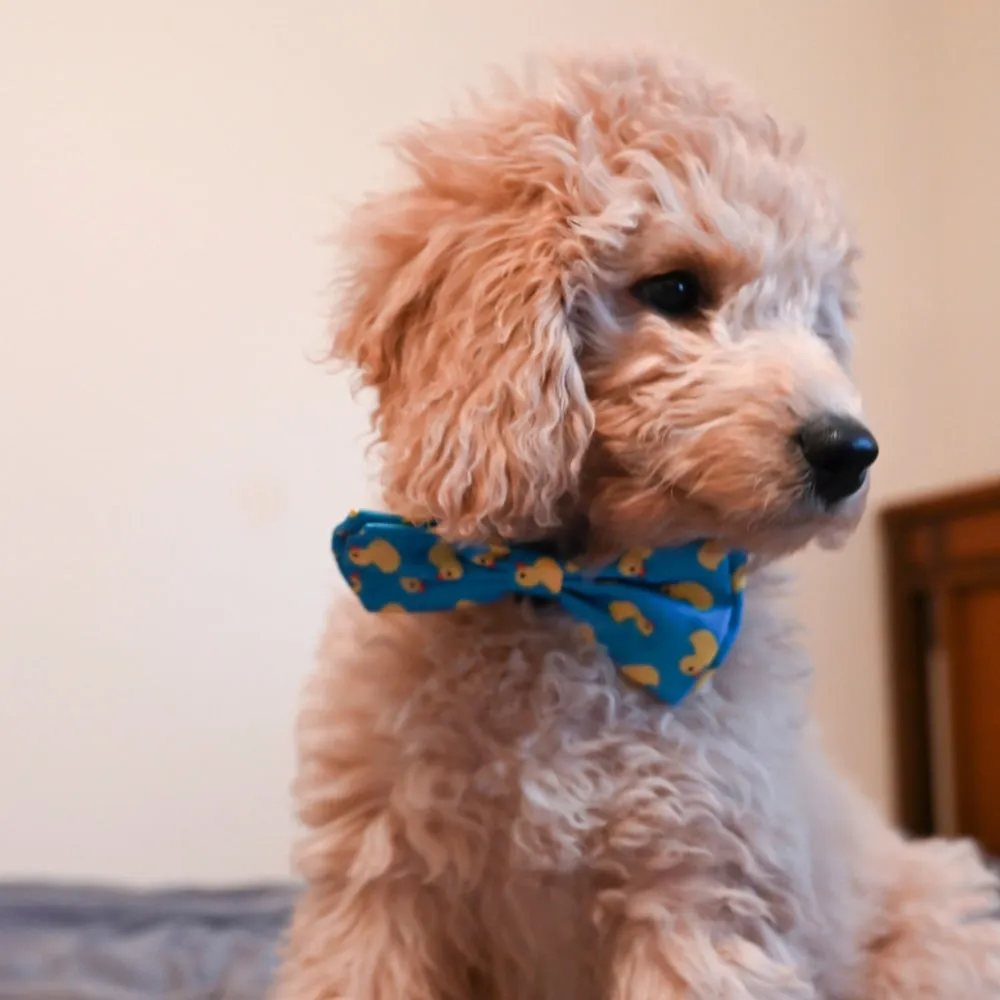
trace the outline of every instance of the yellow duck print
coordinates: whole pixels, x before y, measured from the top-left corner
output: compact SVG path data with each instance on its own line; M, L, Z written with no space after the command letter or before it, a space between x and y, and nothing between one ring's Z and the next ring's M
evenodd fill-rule
M653 625L640 611L633 602L620 600L611 602L609 606L609 612L613 620L618 623L632 620L641 634L647 637L653 634L654 629Z
M563 581L563 570L556 561L548 557L541 557L532 565L522 564L518 566L515 578L518 585L525 588L539 586L543 586L553 594L561 593Z
M633 577L645 575L645 561L653 554L653 550L648 548L635 548L626 552L620 559L618 563L618 570L623 576Z
M431 549L428 555L429 562L438 569L438 579L444 581L455 581L461 578L463 574L463 569L452 547L444 541L439 541Z
M400 577L399 582L402 589L406 592L412 594L423 593L426 588L424 582L418 578L410 577Z
M693 632L689 638L693 649L693 653L680 659L679 666L680 670L689 676L699 676L711 666L718 652L718 643L714 635L708 630L703 629Z
M736 593L742 592L746 588L747 578L747 565L739 566L732 574L731 581L732 590Z
M497 543L490 543L488 552L478 554L473 556L471 561L475 564L482 567L492 568L498 560L510 554L510 549L505 545Z
M641 665L637 664L622 667L620 672L633 682L642 686L651 687L657 686L660 682L660 676L657 669L649 665Z
M720 542L716 540L711 540L704 543L700 548L697 557L700 564L706 569L712 571L717 570L728 554L727 548Z
M577 626L577 634L582 641L585 647L594 647L597 643L596 632L590 624L582 623Z
M349 581L352 591L356 594L360 594L362 587L362 582L360 574L355 573L350 575Z
M386 574L393 573L398 570L401 564L400 555L392 545L383 539L376 539L365 547L359 546L352 547L348 553L350 561L356 565L364 567L373 565Z
M673 584L668 584L662 588L662 592L675 599L684 601L692 605L697 611L707 611L711 609L714 603L711 593L702 585L696 582L684 582Z
M378 613L393 614L402 614L406 613L404 607L397 603L387 603L379 609Z

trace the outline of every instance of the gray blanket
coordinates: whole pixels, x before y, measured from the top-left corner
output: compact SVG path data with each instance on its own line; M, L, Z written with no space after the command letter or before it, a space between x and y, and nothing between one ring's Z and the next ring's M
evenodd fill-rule
M273 978L281 936L289 918L295 891L289 887L258 887L227 891L137 891L21 884L0 886L0 1000L149 1000L154 997L175 1000L264 1000Z

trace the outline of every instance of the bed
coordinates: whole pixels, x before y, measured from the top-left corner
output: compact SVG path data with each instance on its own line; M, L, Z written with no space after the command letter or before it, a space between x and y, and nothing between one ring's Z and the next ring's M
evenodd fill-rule
M148 1000L161 997L173 1000L263 1000L267 995L275 972L282 935L288 922L295 893L293 886L258 886L227 890L188 890L144 891L37 884L0 884L0 1000Z

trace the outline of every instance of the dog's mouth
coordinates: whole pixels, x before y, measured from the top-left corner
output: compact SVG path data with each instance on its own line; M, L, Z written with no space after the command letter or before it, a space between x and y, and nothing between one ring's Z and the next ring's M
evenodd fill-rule
M792 494L788 503L752 513L723 511L699 502L679 503L674 495L676 515L657 523L624 523L599 529L582 518L558 540L557 549L561 554L594 562L615 558L627 549L635 546L668 547L706 538L716 539L726 546L770 559L789 555L815 542L825 547L838 546L853 532L865 508L868 481L867 477L855 493L834 503L820 498L807 484Z
M787 504L774 504L755 512L702 511L683 537L670 525L664 526L662 544L682 543L696 537L713 537L733 548L764 556L779 557L791 554L815 542L824 547L836 547L843 543L855 530L866 508L870 477L865 473L859 477L856 488L847 495L834 499L819 492L808 478L804 477L799 487L791 492Z
M809 485L805 486L794 500L783 510L772 510L765 517L751 519L745 523L720 525L720 537L729 544L756 554L778 557L798 551L815 542L826 548L840 547L853 533L865 511L870 478L864 474L856 490L846 496L834 501L820 495Z

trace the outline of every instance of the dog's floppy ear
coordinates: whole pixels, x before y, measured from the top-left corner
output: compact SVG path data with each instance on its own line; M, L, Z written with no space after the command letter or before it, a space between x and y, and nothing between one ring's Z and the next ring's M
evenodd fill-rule
M356 214L348 249L357 254L348 278L346 320L335 330L334 353L359 365L363 384L378 393L374 425L383 443L385 499L390 509L406 517L435 519L444 537L470 539L493 535L524 539L540 536L559 526L560 501L573 495L594 422L574 350L574 336L563 309L565 237L559 219L549 210L504 206L492 207L436 196L424 187L370 202Z

